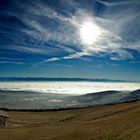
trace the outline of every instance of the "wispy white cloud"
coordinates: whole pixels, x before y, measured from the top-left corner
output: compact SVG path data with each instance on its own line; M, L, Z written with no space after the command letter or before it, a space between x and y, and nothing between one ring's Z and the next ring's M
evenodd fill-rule
M25 64L25 62L15 61L10 61L6 60L4 61L0 61L0 64L19 64L17 65L21 64L19 65Z
M17 2L15 2L16 5L25 10L26 13L21 16L17 13L11 13L23 22L28 28L19 29L24 36L16 35L13 39L15 44L19 42L22 44L12 47L7 47L8 49L17 51L22 53L23 52L29 54L42 55L46 55L46 58L40 62L37 62L36 66L43 64L62 60L75 59L80 59L86 56L90 56L99 55L99 56L108 55L111 60L118 60L133 59L134 57L128 49L131 49L140 52L140 40L139 42L140 34L140 19L140 14L139 10L140 2L136 0L114 1L108 2L104 0L97 0L99 8L101 5L104 7L101 15L96 15L96 6L86 5L86 1L81 3L73 0L60 1L60 7L51 6L42 1L35 1L31 0L31 4L25 3L22 5ZM101 34L98 38L94 43L90 45L84 44L81 39L79 30L83 22L88 22L88 20L92 20L96 26L101 30ZM23 37L26 36L31 39L30 40L31 43L28 43L27 39ZM62 54L63 52L63 56L57 54ZM94 1L92 5L95 5ZM52 57L50 59L50 53ZM47 44L50 43L50 46Z
M21 65L26 63L26 60L24 59L16 58L4 57L0 57L0 64L14 64Z
M133 1L131 0L117 1L113 1L109 2L102 0L98 0L96 1L107 6L113 6L120 5L124 5L133 3Z
M47 59L42 62L43 63L56 61L62 60L62 58L58 57L60 58L54 57L53 58Z
M16 58L6 57L0 57L0 60L4 60L8 61L6 60L11 61L25 61L25 59Z
M122 60L129 59L133 59L133 56L131 54L124 50L119 50L115 55L111 57L111 60Z
M52 66L61 67L72 68L74 66L63 64L47 64L45 65Z
M40 64L44 64L44 63L57 61L70 59L81 58L83 56L89 56L91 55L87 52L76 52L78 53L71 54L67 56L61 57L53 57L49 59L47 59L37 64L39 65Z
M92 45L83 45L79 39L79 36L72 38L69 34L69 36L68 40L62 37L60 41L65 40L64 44L75 44L73 43L76 39L76 41L75 45L80 47L80 51L73 53L63 57L47 59L49 60L45 62L62 60L63 59L68 59L79 58L85 56L99 55L101 54L102 56L102 52L110 55L112 60L116 60L133 59L133 57L131 53L126 50L127 49L132 49L138 51L140 50L140 45L139 41L131 42L129 38L131 38L131 32L132 30L133 35L136 34L137 30L134 30L134 25L133 21L140 22L136 19L140 16L139 12L135 9L136 7L136 1L111 2L99 1L107 7L104 15L102 15L106 18L101 18L94 16L89 15L87 14L86 9L80 9L80 7L77 7L77 11L76 11L74 16L69 18L71 19L65 21L71 21L72 26L76 26L78 28L83 20L88 18L86 17L88 16L95 21L99 26L100 30L103 30L102 34L98 40ZM120 9L116 10L118 11L113 12L115 4L116 5L118 5ZM128 8L122 10L122 9L125 5ZM114 57L110 54L115 53ZM134 36L132 38L137 38L137 36ZM63 17L60 16L62 21ZM59 14L56 15L59 17Z

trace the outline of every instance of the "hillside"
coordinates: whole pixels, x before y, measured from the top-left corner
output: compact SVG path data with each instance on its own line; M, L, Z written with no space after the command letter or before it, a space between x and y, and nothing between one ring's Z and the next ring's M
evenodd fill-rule
M112 104L121 103L131 101L139 100L140 98L140 89L132 91L118 91L112 90L99 92L93 93L91 93L83 95L77 97L77 100L82 107L82 105L85 106L99 105Z
M0 130L0 140L127 140L138 140L140 137L140 101L135 101L137 102L121 103L121 104L101 106L76 109L59 111L37 112L22 112L16 111L18 112L9 111L8 113L10 117L8 127Z

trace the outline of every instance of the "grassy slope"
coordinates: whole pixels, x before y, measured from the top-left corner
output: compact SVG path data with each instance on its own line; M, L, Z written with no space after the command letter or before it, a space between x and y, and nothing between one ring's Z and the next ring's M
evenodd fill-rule
M132 102L109 106L94 107L79 109L67 110L63 111L37 112L8 112L10 118L8 127L0 130L0 140L138 140L140 137L140 101Z

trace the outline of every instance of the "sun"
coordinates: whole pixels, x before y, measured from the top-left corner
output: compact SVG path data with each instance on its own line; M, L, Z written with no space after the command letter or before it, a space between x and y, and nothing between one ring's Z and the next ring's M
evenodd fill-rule
M99 26L92 22L83 22L83 23L80 27L80 36L83 43L87 45L93 45L97 40L101 34L101 30Z

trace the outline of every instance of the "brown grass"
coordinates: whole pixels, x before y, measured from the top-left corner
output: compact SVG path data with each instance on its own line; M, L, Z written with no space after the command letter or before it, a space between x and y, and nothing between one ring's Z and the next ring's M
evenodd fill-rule
M8 113L10 117L9 122L7 128L0 129L0 140L139 140L140 138L140 101L135 102L125 103L116 105L112 105L96 107L92 107L79 109L65 110L61 111L39 112L17 112L9 111Z

